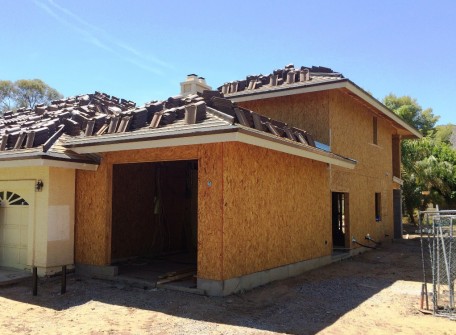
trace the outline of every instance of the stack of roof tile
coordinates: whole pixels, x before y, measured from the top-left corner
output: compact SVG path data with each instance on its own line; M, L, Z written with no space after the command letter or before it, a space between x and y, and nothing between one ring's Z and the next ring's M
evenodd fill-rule
M289 140L298 142L315 147L315 142L313 138L310 134L303 130L290 126L286 123L269 118L244 108L238 107L237 104L228 99L218 96L212 96L207 105L223 113L233 116L235 118L235 122L245 127L256 129L258 131L269 133L279 137L286 138Z
M290 64L281 69L274 70L270 75L249 75L243 80L228 82L218 88L218 90L224 94L233 94L244 91L250 91L262 88L271 87L301 83L306 83L312 81L317 77L344 78L342 74L335 72L329 68L318 66L307 67L303 66L299 68L295 68L293 64Z
M237 123L245 128L250 128L294 141L315 146L312 136L302 130L292 127L285 123L271 119L238 106L218 91L205 91L201 94L196 94L188 96L177 96L171 97L164 101L152 101L141 107L136 107L135 103L98 92L54 101L48 106L38 105L33 109L23 109L16 112L7 112L0 119L0 151L14 150L41 147L45 151L49 150L62 134L66 134L67 138L76 137L82 138L129 132L137 130L152 131L156 128L165 127L176 122L191 124L204 122L208 112L229 121L229 124ZM260 82L258 78L254 79Z
M196 122L200 122L205 119L207 110L206 106L230 116L234 119L234 123L263 132L272 134L276 136L308 145L315 146L315 142L310 134L303 130L289 126L288 124L280 121L271 119L246 109L239 107L229 99L223 97L223 94L218 91L213 91L206 90L202 94L183 97L181 96L175 96L161 102L153 101L145 105L149 115L150 123L150 128L155 128L161 125L164 126L172 123L185 117L186 109L189 105L196 105L197 109ZM152 119L154 114L161 114L161 118L158 124L154 124Z
M0 151L38 147L42 145L44 149L50 148L55 141L64 133L72 136L76 136L80 135L82 129L86 129L89 120L95 119L95 126L100 127L105 123L108 117L111 118L117 114L130 109L135 108L135 103L109 96L103 93L95 92L95 94L82 95L65 99L55 100L48 106L38 105L33 109L20 109L16 112L5 112L3 116L0 120Z

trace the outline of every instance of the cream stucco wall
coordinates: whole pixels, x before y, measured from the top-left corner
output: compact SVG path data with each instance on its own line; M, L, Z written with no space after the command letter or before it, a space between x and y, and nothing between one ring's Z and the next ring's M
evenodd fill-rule
M37 266L39 275L49 275L59 270L60 266L74 264L74 223L75 173L73 169L67 169L42 166L31 167L0 168L0 181L32 181L29 186L33 188L37 180L42 180L44 186L41 192L37 192L33 189L29 194L33 194L34 199L29 200L34 204L30 207L32 218L31 223L33 227L29 227L29 234L27 258L27 267Z
M74 214L75 192L75 170L50 167L49 173L47 231L47 268L52 267L73 264L74 260Z

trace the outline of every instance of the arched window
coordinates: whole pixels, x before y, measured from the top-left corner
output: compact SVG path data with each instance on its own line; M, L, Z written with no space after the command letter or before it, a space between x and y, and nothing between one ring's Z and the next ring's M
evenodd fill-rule
M0 191L0 207L13 206L24 206L29 205L28 202L19 195L13 192L9 191Z

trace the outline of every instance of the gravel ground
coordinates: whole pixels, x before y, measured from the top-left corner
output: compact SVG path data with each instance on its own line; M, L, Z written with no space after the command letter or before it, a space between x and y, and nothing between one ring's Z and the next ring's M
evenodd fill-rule
M200 296L181 292L152 289L145 290L110 282L69 276L67 293L61 296L59 278L41 280L37 298L31 295L31 282L0 288L0 334L278 334L384 334L391 333L414 334L456 334L456 322L418 312L422 278L419 239L410 239L384 245L379 249L307 273L301 276L277 282L244 293L222 298Z

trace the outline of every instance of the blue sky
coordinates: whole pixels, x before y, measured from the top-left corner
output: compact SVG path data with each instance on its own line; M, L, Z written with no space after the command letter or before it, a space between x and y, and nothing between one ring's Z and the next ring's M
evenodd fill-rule
M341 73L380 99L390 93L413 96L425 108L431 107L441 117L439 124L456 123L454 96L456 91L456 18L456 1L363 1L359 0L331 1L245 1L160 1L144 0L118 1L0 0L2 15L0 22L0 79L9 80L40 78L67 96L100 91L142 104L150 100L166 98L179 93L179 84L190 72L205 77L209 85L216 88L227 81L241 79L250 74L266 74L289 63L308 66L317 65L329 67Z

